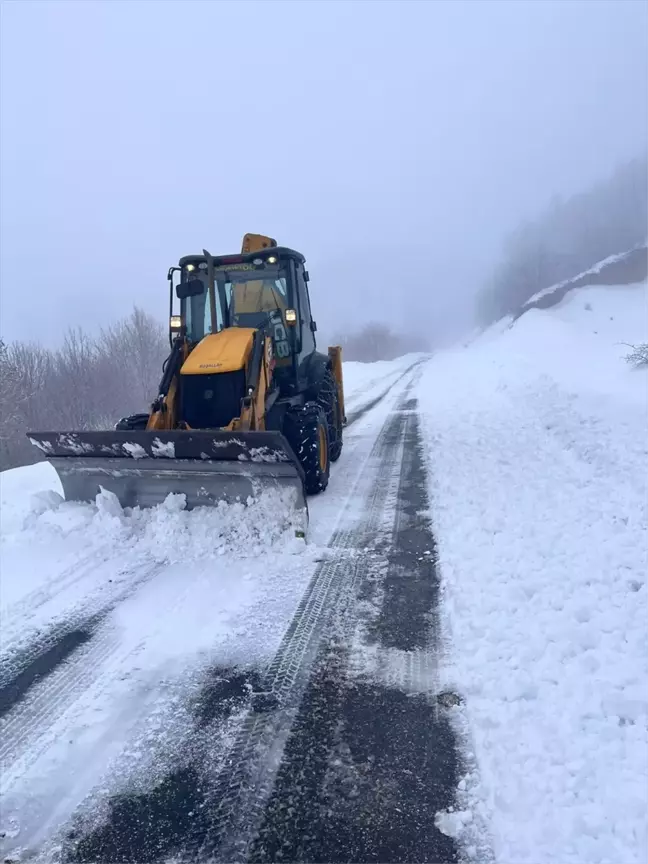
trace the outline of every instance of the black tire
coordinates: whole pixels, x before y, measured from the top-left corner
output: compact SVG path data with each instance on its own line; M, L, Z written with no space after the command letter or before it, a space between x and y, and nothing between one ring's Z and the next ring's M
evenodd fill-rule
M285 434L303 469L305 476L305 490L308 495L318 494L326 489L329 480L330 464L328 426L326 415L319 404L310 401L301 409L289 411L286 416Z
M341 455L343 443L343 426L338 396L337 383L331 369L326 370L318 396L318 403L324 411L327 419L329 438L329 457L331 462L337 461Z

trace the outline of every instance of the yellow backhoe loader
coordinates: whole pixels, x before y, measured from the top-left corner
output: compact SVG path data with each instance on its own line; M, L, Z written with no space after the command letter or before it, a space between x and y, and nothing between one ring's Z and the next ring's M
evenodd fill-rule
M328 484L330 465L340 457L345 419L341 348L329 348L327 355L317 352L304 256L262 235L246 234L240 254L215 257L208 253L185 256L168 274L170 293L170 353L165 363L158 394L149 412L121 419L111 431L29 432L30 441L43 451L60 476L66 499L92 501L102 486L116 494L123 507L150 507L162 502L169 493L184 493L188 509L221 501L243 501L268 488L288 489L296 508L307 512L306 496L323 491Z

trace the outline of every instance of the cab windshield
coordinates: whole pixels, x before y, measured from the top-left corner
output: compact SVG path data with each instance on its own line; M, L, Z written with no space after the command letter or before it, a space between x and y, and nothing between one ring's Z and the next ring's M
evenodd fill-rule
M185 302L184 314L188 339L193 342L198 342L206 335L217 332L227 326L258 327L267 321L271 313L278 310L282 313L288 308L287 281L284 271L277 268L269 269L261 270L217 270L215 274L216 302L216 322L211 320L207 278L206 274L199 274L204 286L204 293L188 298Z

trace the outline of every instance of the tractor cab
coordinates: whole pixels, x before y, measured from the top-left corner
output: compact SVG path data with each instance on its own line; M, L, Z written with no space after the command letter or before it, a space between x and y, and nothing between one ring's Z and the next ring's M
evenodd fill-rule
M179 263L180 280L175 292L180 301L180 315L172 315L172 330L181 331L190 346L195 346L205 337L229 328L267 329L272 338L277 373L290 369L294 373L301 360L315 352L315 325L312 319L307 285L308 275L304 268L304 257L296 251L279 246L236 255L214 257L206 253L183 257Z

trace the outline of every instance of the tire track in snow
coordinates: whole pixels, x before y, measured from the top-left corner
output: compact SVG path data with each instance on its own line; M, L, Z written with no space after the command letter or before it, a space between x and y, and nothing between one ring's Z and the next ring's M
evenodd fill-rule
M32 647L33 657L21 671L0 688L0 757L1 785L11 775L23 773L25 765L17 766L10 772L9 765L17 761L33 740L45 732L65 711L74 698L91 684L96 677L98 670L119 644L111 629L101 626L115 607L165 568L163 564L155 564L143 572L122 592L89 618L75 619L66 623L64 632L56 631L47 634L45 638L51 641L43 652L43 643ZM34 748L32 762L37 754Z
M21 671L3 687L0 690L0 719L18 702L35 682L49 674L78 648L91 638L91 633L86 629L79 629L66 632L42 653L38 654L35 660L23 667Z
M163 613L149 620L150 627L142 629L135 623L126 634L117 622L104 620L93 639L71 659L32 691L0 727L0 790L4 799L2 819L20 825L20 854L23 861L45 854L45 860L58 859L60 851L50 846L45 853L38 852L70 818L80 803L88 797L112 762L117 763L130 748L140 758L140 743L150 731L150 719L156 717L156 729L174 718L175 706L189 695L196 682L194 673L200 674L201 658L197 659L189 674L182 663L182 675L174 665L138 676L139 667L150 643L162 640L177 626L183 624L183 603L193 608L201 595L202 574L184 574L180 580L176 569L170 568L165 582L166 592ZM29 785L44 772L49 774L54 787L43 797L34 794ZM150 569L159 573L167 566L160 564ZM160 582L156 582L149 587L158 594ZM15 847L10 843L1 845L11 853ZM87 728L87 719L91 714L93 723Z
M33 743L39 738L47 739L48 731L66 711L76 695L83 692L97 676L97 671L117 646L111 633L104 633L87 644L87 650L79 653L41 682L7 718L0 723L0 788L4 792L9 788L17 777L21 776L43 751L46 745L39 747ZM28 759L22 758L28 750Z
M14 603L8 606L3 612L3 616L19 619L23 631L26 620L33 616L33 613L55 597L92 575L97 565L102 563L107 559L103 555L113 548L113 544L107 542L64 569L61 573L55 575ZM12 643L2 642L3 650Z
M107 582L114 583L119 587L108 598L91 596L80 603L62 622L51 625L43 632L32 638L26 646L18 641L9 647L0 661L0 719L12 710L27 694L32 687L50 675L79 648L89 641L100 624L117 606L163 569L163 565L155 564L144 568L131 579L126 578L133 573L130 568L120 568L118 572L122 579L111 578ZM79 579L85 578L91 568L84 568L84 573Z

